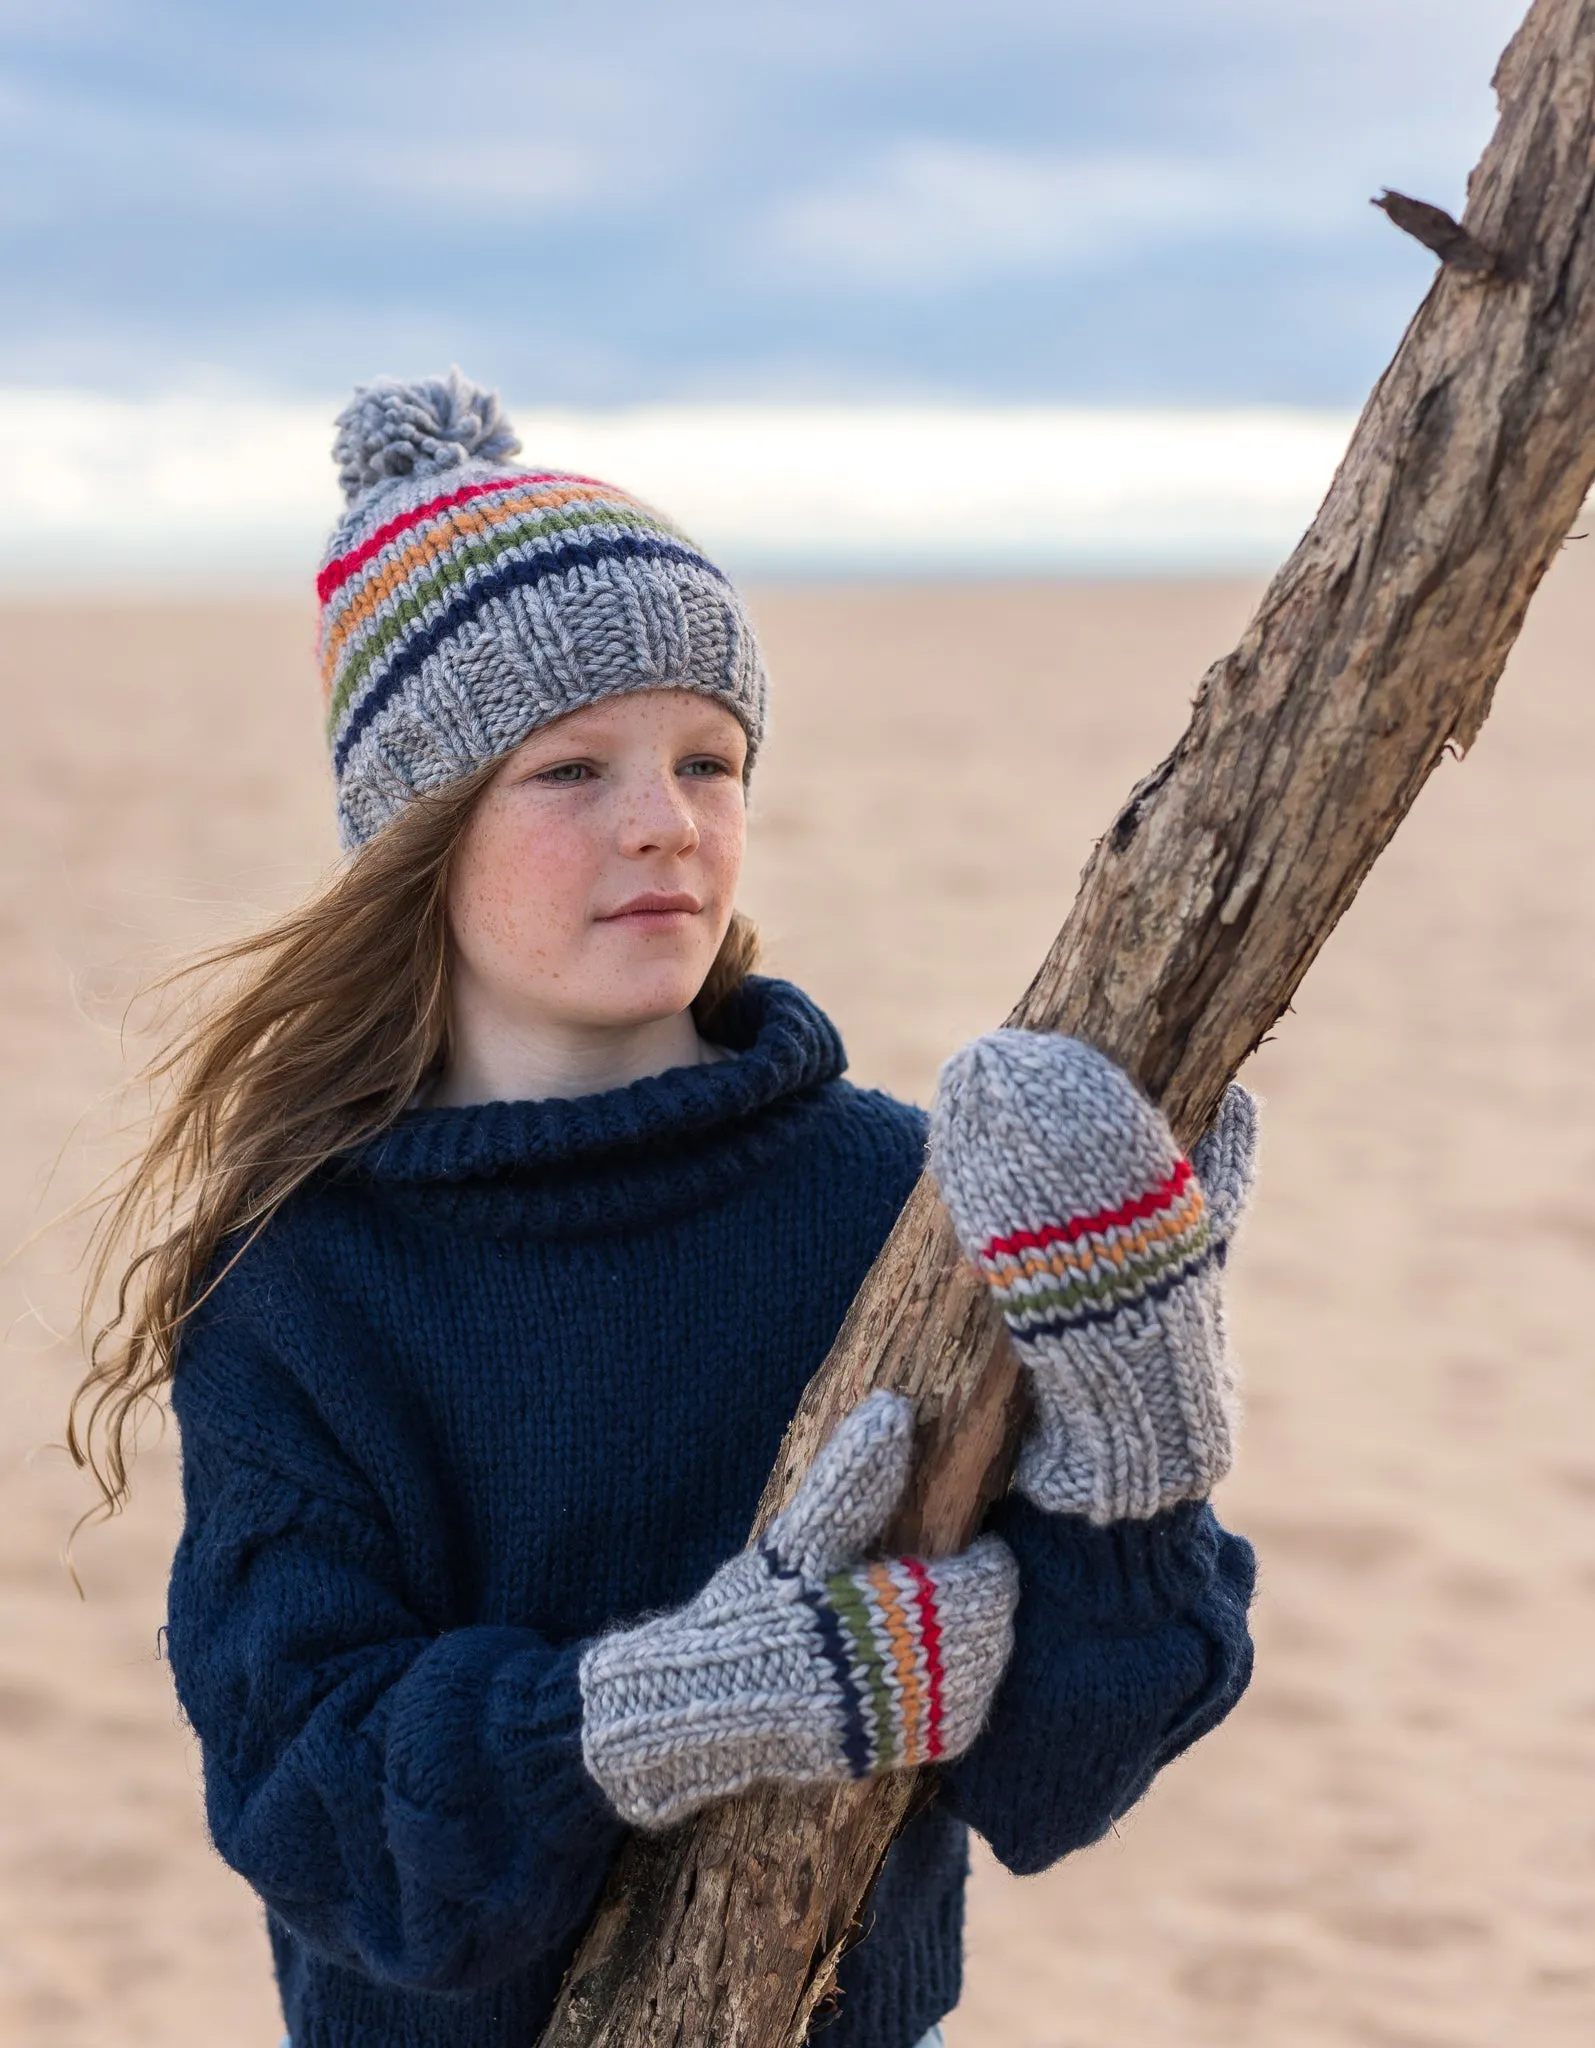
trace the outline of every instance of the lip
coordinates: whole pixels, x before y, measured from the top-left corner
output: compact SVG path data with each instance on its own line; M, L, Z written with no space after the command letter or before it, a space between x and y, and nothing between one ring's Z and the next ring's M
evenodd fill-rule
M644 892L610 912L602 914L596 921L609 923L621 921L651 922L676 916L698 914L703 906L695 896L680 892Z

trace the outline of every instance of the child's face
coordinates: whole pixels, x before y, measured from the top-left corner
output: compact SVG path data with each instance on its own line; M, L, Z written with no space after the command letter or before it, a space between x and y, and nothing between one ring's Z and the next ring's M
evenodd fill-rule
M746 737L735 715L709 698L679 690L645 690L614 696L555 721L512 753L481 794L456 852L448 890L455 998L511 1030L635 1025L684 1012L700 989L729 924L744 850Z

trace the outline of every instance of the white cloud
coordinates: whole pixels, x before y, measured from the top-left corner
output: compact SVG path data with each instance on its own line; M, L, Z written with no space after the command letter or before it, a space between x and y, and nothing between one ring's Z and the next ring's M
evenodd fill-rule
M673 406L597 412L512 408L529 460L610 478L660 506L734 567L760 572L981 574L1262 568L1281 557L1311 517L1345 443L1350 417L1285 411L1094 411L1056 407ZM0 578L11 584L146 580L160 586L308 578L339 504L328 453L333 407L193 395L142 403L86 393L0 390L0 441L13 457L0 515Z
M230 575L272 578L313 563L321 534L335 516L339 499L328 455L333 407L197 395L142 401L82 392L0 389L0 444L7 450L7 491L0 505L0 573L10 582L34 577L89 584L100 574Z

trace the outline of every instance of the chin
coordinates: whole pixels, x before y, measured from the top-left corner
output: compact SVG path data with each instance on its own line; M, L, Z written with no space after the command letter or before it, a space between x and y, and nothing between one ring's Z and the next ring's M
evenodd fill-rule
M689 1009L702 986L709 970L684 967L663 973L657 966L616 987L613 983L595 995L589 1012L593 1022L616 1028L631 1027L664 1021Z

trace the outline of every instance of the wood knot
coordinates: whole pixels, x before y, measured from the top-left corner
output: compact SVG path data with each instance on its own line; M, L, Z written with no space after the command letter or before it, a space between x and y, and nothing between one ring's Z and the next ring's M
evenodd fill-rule
M1139 827L1148 805L1173 774L1178 763L1180 749L1178 745L1167 758L1136 785L1108 835L1112 852L1121 855L1127 851Z

